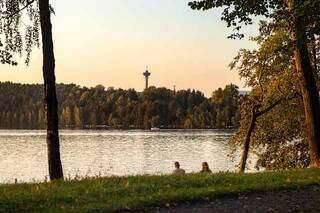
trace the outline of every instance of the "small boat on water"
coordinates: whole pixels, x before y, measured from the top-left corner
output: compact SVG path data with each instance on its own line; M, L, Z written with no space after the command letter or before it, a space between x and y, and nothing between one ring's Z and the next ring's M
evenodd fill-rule
M154 127L149 130L153 131L160 131L160 128Z

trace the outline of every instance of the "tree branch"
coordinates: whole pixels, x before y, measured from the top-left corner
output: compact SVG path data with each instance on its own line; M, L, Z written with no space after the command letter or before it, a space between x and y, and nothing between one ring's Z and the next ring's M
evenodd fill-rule
M256 113L256 116L257 118L270 111L282 102L282 101L287 100L291 100L297 97L298 93L296 91L292 96L288 97L285 97L281 98L269 106L265 109L261 111Z
M1 17L7 19L11 18L15 16L24 10L36 1L34 0L27 0L27 4L18 10L4 17Z

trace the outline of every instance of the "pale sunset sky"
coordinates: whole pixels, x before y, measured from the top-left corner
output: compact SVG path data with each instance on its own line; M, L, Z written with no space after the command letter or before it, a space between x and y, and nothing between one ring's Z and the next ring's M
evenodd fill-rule
M237 84L241 88L245 85L240 80L236 71L230 71L228 65L240 48L250 48L254 46L247 38L243 40L231 40L226 38L232 30L226 27L226 23L220 20L221 11L211 11L205 12L192 10L187 6L188 0L50 0L57 14L53 18L53 28L55 45L56 65L56 75L58 83L73 83L89 87L101 84L107 87L112 86L118 88L134 88L141 92L144 86L144 79L142 74L148 64L151 74L150 84L159 87L164 86L172 89L174 84L179 89L194 88L200 90L209 96L213 90L231 83ZM0 81L10 81L24 83L42 83L41 67L42 57L40 50L36 49L32 55L31 63L28 68L21 60L18 67L2 66L0 73ZM256 26L246 28L248 35L256 35Z

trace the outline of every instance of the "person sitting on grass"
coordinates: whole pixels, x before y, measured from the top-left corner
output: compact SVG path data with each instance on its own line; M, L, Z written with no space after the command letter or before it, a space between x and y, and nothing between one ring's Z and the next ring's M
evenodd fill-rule
M202 164L202 168L201 173L206 173L211 174L212 172L209 167L208 163L207 162L203 162Z
M185 174L185 170L180 168L180 163L179 162L175 162L174 164L175 166L175 170L172 172L175 174Z

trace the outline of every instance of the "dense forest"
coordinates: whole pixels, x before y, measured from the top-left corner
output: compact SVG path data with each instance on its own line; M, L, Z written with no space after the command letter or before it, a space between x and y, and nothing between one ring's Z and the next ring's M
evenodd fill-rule
M133 89L124 90L122 89L106 88L100 85L93 88L80 87L74 84L57 84L57 92L59 103L60 128L132 128L147 129L152 127L175 128L231 128L238 127L239 123L239 111L238 106L241 97L237 86L233 85L227 85L224 89L220 88L212 93L210 98L205 97L200 91L190 90L184 90L174 91L164 88L158 88L152 87L142 92L138 92ZM43 86L38 84L27 85L8 82L0 83L0 128L5 129L40 129L45 128L45 119L43 105Z

